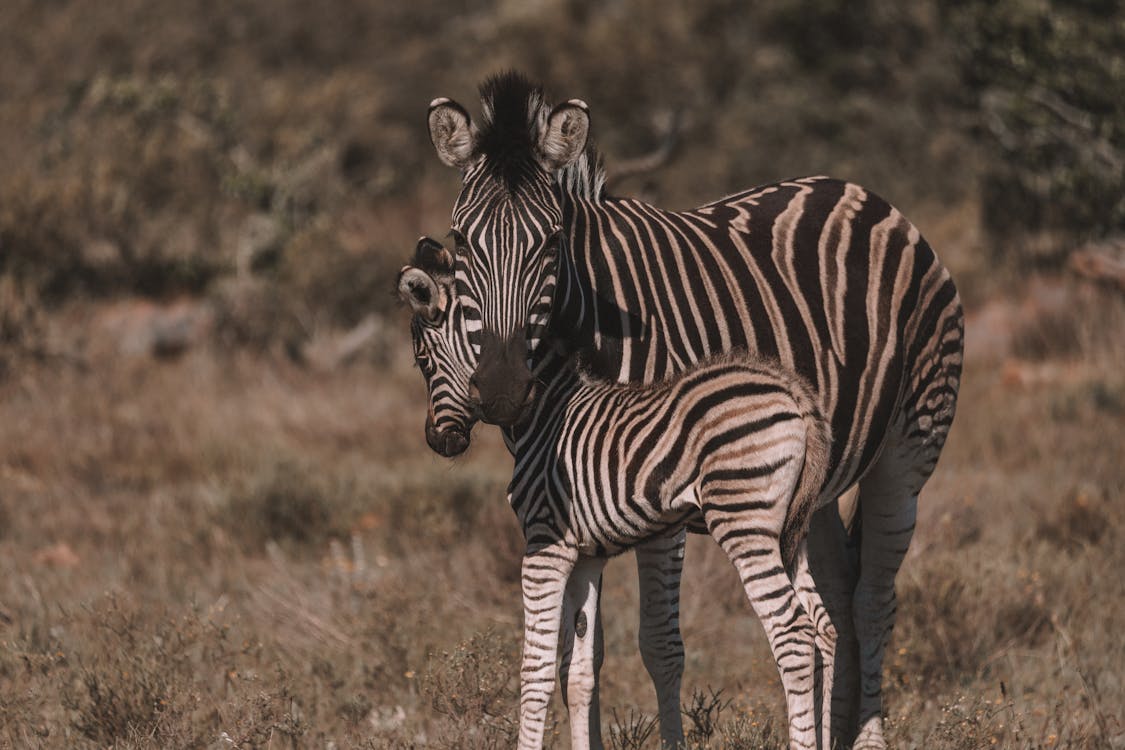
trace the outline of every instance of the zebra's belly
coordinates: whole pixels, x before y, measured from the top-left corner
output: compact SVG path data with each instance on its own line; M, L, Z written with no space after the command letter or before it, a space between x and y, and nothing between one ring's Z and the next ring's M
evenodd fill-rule
M654 503L644 496L634 496L630 503L612 503L607 507L595 508L588 504L572 508L574 524L573 532L579 552L584 555L599 557L616 556L650 539L674 533L684 527L695 533L706 533L698 504L698 494L694 486L688 486L669 502Z

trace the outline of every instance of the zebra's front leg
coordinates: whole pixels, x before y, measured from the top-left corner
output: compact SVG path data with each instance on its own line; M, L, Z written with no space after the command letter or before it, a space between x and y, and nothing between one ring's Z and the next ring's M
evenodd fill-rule
M601 575L606 561L602 558L583 557L578 560L566 585L562 610L563 652L559 672L563 695L568 712L571 731L571 746L573 750L595 749L600 750L603 746L601 734L598 687L600 670L604 656L604 646L600 610Z
M521 667L520 726L518 747L522 750L538 750L542 748L546 716L554 686L559 634L565 589L578 558L576 548L561 541L544 546L538 546L525 552L521 573L524 608L524 640Z
M687 532L682 529L677 534L652 539L638 546L636 550L640 596L639 648L646 668L653 682L657 697L662 745L666 750L682 746L684 739L680 702L682 677L684 668L684 650L679 621L679 593Z

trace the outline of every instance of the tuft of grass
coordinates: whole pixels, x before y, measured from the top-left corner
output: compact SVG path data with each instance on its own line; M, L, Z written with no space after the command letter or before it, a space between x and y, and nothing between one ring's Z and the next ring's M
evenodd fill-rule
M733 718L721 726L717 745L720 750L783 750L787 745L787 732L783 724L780 729L775 719L771 715L760 719L742 715Z

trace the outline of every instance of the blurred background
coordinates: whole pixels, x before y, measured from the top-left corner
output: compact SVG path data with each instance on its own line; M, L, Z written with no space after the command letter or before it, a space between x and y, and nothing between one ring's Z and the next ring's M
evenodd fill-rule
M472 450L454 463L430 455L423 438L424 393L392 282L419 234L444 236L460 180L434 157L424 121L429 100L450 95L477 113L476 85L488 74L514 67L543 82L553 100L584 98L615 190L684 209L755 184L816 173L854 180L889 199L917 224L955 275L968 311L966 372L958 418L942 463L922 498L918 535L899 581L900 617L886 666L890 731L901 747L1125 747L1123 535L1125 400L1125 11L1118 1L867 0L434 2L123 0L107 3L9 0L0 7L0 747L503 747L512 744L519 631L519 533L502 497L510 464L493 429L478 429ZM688 722L696 747L779 747L785 736L781 691L763 638L724 559L705 539L691 542L684 588ZM615 748L652 747L653 696L635 647L636 593L631 558L607 568L603 720Z

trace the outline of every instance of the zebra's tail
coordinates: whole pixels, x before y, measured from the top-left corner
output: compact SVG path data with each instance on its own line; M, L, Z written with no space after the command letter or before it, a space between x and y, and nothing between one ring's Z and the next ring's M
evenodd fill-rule
M794 569L801 542L806 537L812 515L818 507L818 498L824 483L830 456L830 425L812 399L804 394L798 399L805 425L805 453L800 477L789 507L779 540L784 564L789 571Z

